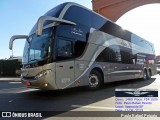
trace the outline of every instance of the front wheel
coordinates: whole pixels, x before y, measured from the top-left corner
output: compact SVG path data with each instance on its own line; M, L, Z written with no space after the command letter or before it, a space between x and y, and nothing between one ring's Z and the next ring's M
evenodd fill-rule
M103 82L102 75L100 74L101 73L96 70L92 70L91 74L90 72L89 81L89 88L92 89L96 89L100 88L103 84Z

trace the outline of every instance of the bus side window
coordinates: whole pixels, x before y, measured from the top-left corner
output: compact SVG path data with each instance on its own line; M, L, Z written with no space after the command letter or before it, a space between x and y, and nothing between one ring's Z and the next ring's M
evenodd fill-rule
M74 56L73 51L73 43L74 42L70 41L59 39L57 45L57 52L56 59L59 60L64 60L73 58L73 54Z
M83 53L86 47L86 42L80 41L77 40L75 43L75 58L77 58L81 56L82 56Z
M122 50L121 52L122 58L122 63L127 64L133 64L137 61L135 59L133 62L133 57L132 53L128 52Z
M121 57L120 50L118 49L113 49L108 47L104 49L98 56L96 60L98 62L106 62L117 63L121 63Z
M109 58L109 62L116 63L121 63L121 56L120 49L115 47L111 48L108 49Z

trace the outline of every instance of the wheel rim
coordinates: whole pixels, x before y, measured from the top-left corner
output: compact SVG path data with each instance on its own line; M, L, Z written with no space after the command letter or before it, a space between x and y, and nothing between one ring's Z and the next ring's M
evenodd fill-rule
M96 87L99 83L98 75L97 77L95 74L91 74L93 75L90 75L89 80L89 85L92 87Z

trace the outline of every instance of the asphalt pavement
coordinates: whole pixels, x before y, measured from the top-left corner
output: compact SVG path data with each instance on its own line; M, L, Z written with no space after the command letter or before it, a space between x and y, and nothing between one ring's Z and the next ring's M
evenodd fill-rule
M55 91L46 91L34 89L31 89L24 87L20 81L20 78L0 78L0 111L17 112L15 111L22 112L38 112L46 114L44 115L48 114L49 115L43 119L73 119L74 116L77 119L89 119L87 120L94 119L113 119L113 118L103 116L101 116L106 118L95 117L91 117L92 115L95 116L95 114L101 114L103 113L99 111L115 111L115 89L119 88L120 89L124 88L127 89L133 88L138 89L138 88L149 89L159 89L160 87L160 75L156 75L149 80L145 81L137 79L138 80L132 80L122 81L110 83L105 84L104 87L98 90L91 91L84 87L70 89ZM145 110L154 111L159 111L160 106L160 102L158 101L152 105L144 107ZM62 117L68 112L70 112L68 117ZM75 116L74 114L75 114L80 111L81 111L79 115ZM86 112L89 116L85 117ZM114 118L115 119L123 119L121 118L116 118L118 117ZM78 118L82 116L80 115L84 116L82 118ZM87 112L87 111L93 111L88 113ZM141 120L143 119L142 117Z

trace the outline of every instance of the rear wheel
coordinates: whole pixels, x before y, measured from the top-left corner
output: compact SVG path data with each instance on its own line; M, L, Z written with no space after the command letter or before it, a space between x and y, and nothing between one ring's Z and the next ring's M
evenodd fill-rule
M151 73L151 69L150 71L149 69L147 78L150 79L152 75Z
M143 73L143 78L141 79L146 80L148 79L147 70L144 70Z
M103 82L102 75L100 74L101 73L96 70L92 70L89 77L89 88L92 89L96 89L100 88L103 84Z

